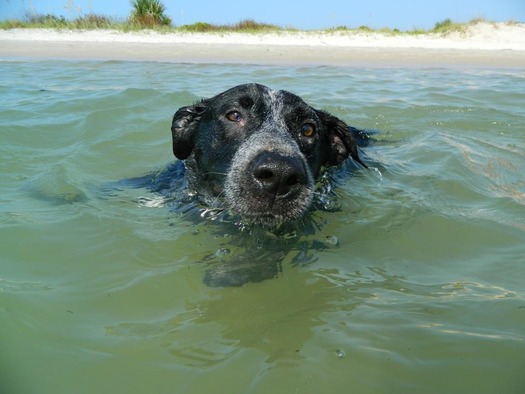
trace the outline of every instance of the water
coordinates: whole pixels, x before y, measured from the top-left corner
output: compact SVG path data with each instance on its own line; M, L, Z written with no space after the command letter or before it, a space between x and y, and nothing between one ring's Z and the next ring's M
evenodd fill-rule
M353 392L358 393L422 392L429 393L525 393L525 81L524 70L393 69L359 69L328 67L284 67L108 62L3 62L0 74L0 192L0 388L2 393L178 392L279 393ZM315 213L320 228L307 234L287 234L273 242L262 242L256 252L281 258L279 277L239 287L213 288L202 283L210 268L243 254L236 240L244 236L230 227L203 218L199 223L154 201L156 196L143 189L123 189L117 193L101 194L103 184L157 170L171 161L170 118L177 108L249 80L296 92L313 105L330 111L354 126L384 131L367 154L378 170L358 170L338 188L340 211Z

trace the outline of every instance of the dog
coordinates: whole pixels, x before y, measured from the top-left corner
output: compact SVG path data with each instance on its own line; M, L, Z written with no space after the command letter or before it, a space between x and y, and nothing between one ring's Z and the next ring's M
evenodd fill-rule
M252 83L237 86L215 96L177 110L173 117L171 129L173 153L177 159L184 161L189 193L196 196L203 205L210 208L228 211L244 225L277 228L283 224L300 220L313 208L316 185L320 177L327 168L339 165L350 158L364 168L368 168L359 155L358 146L370 138L367 133L350 126L340 119L322 110L314 109L295 94L282 90L273 90L263 85Z
M168 206L187 221L199 226L194 234L205 239L220 240L199 261L207 266L203 279L206 285L212 287L240 286L277 277L282 270L282 262L289 257L292 265L304 265L316 260L315 254L329 246L318 240L301 236L315 234L322 224L310 213L316 210L333 211L338 209L334 186L345 180L352 169L368 167L363 158L375 168L377 164L359 150L374 143L377 132L357 129L325 111L313 108L295 94L280 90L274 90L259 84L244 84L232 88L215 96L178 109L174 114L171 127L173 153L177 159L163 168L139 177L129 178L110 184L106 188L112 195L128 188L150 190L156 197L141 197L139 203L144 206ZM224 233L237 236L223 238ZM213 220L202 222L203 217Z

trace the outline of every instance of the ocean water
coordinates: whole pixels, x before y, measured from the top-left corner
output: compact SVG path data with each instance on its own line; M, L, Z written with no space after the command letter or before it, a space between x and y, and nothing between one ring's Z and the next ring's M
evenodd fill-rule
M0 71L0 393L320 393L525 393L525 69L417 69L208 65L129 62L1 61ZM259 243L258 254L277 261L277 277L238 287L209 287L203 280L210 270L245 256L238 240L248 238L247 233L203 217L200 221L160 204L157 196L145 189L122 189L110 193L103 191L113 182L157 170L173 161L169 127L174 110L244 82L258 82L297 93L313 106L328 110L356 127L380 130L376 143L364 150L376 169L355 171L337 187L339 210L315 213L319 227L312 232L287 234Z

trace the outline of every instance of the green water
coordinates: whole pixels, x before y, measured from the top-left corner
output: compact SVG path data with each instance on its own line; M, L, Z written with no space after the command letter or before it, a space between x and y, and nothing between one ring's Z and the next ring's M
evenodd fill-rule
M0 62L0 393L525 393L525 70L363 69L328 67L280 67L109 62ZM219 256L224 249L235 255L235 239L243 235L205 219L196 223L179 213L151 203L157 197L144 190L124 190L108 195L99 193L103 184L153 171L172 161L169 130L172 114L179 107L244 82L258 82L297 93L314 106L331 111L354 126L383 130L378 143L366 150L370 160L381 164L380 171L359 170L338 188L340 211L316 213L323 225L313 234L296 234L298 242L284 252L282 271L276 278L235 288L211 288L202 283L207 268L226 255L206 262L205 256ZM307 252L309 263L296 264L296 256ZM298 245L318 245L306 251Z

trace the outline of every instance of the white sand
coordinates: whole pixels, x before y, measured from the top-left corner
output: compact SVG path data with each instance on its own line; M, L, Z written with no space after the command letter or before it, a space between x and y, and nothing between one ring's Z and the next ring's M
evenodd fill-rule
M160 33L149 31L125 33L107 30L73 31L45 29L22 29L0 30L0 58L32 58L142 60L229 63L293 64L381 65L385 66L408 65L441 66L445 65L525 67L525 23L477 23L463 33L414 35L404 34L394 35L345 31L335 32L285 32L258 34L228 33Z

